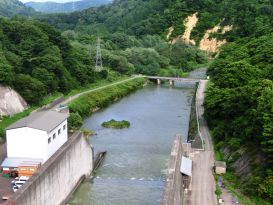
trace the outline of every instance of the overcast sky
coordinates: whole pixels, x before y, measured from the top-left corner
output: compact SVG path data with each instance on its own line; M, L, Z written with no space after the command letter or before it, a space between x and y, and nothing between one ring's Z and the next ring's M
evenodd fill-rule
M20 0L22 3L23 1L23 3L32 1L37 2L45 2L49 1L61 3L66 2L70 2L74 0ZM79 0L75 0L73 1L77 1Z

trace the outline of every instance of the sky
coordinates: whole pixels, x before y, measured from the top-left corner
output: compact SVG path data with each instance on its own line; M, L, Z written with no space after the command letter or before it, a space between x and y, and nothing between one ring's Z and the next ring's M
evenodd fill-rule
M66 2L70 2L74 0L19 0L24 3L32 1L35 2L49 2L47 1L62 3ZM73 1L77 1L79 0L75 0Z

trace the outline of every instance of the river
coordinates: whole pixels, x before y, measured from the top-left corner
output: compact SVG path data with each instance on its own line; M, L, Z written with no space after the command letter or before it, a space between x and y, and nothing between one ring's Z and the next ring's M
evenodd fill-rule
M107 155L103 164L96 173L93 180L80 185L68 204L73 205L158 205L162 196L165 182L165 174L173 140L177 133L182 134L184 142L187 138L191 102L194 90L194 83L175 83L173 89L167 85L158 86L154 85L148 86L143 89L137 91L115 103L107 108L95 113L85 121L83 127L93 130L98 134L90 139L90 144L92 144L96 152L107 150ZM118 130L103 128L101 123L113 119L130 121L131 127L126 129ZM191 73L189 77L202 77L204 74L204 70L198 70Z

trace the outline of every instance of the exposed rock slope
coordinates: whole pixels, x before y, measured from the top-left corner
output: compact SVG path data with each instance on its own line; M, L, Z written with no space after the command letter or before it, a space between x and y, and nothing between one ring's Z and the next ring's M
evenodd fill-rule
M9 87L0 86L0 115L4 116L7 115L12 115L23 111L27 106L27 104L25 100L15 91Z

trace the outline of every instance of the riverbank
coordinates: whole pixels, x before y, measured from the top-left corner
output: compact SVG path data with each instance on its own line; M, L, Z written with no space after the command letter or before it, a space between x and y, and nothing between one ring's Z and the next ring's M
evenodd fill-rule
M9 117L4 117L0 123L0 144L6 143L5 142L5 128L17 121L27 116L32 112L40 108L38 107L40 106L41 107L49 104L53 102L57 99L61 97L63 95L60 93L56 93L49 96L44 99L39 106L35 106L30 107L22 112L19 113ZM101 80L94 83L88 85L82 88L73 90L64 96L65 99L68 99L79 94L80 93L86 92L89 90L91 90L102 87L121 82L124 80L129 80L131 79L127 76L112 76L112 77L105 80Z
M142 77L138 78L135 78L135 79L131 81L127 81L121 84L117 84L107 88L98 90L90 93L87 93L70 102L69 105L70 112L80 114L82 118L89 116L94 112L109 105L114 102L123 97L140 88L145 84L146 78Z

